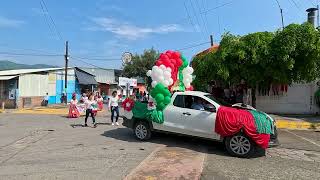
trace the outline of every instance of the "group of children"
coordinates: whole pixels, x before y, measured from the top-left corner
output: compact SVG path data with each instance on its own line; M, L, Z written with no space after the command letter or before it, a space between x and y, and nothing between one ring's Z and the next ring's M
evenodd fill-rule
M103 108L103 99L99 94L91 93L88 94L84 93L81 97L79 103L78 101L75 93L74 93L70 102L70 104L68 118L76 118L80 117L80 114L85 112L85 122L84 126L87 127L87 120L90 115L92 119L93 128L97 126L96 122L95 117L97 114L97 112L102 110ZM112 114L111 117L112 125L120 125L118 124L119 112L119 107L118 103L119 99L117 95L117 91L112 92L112 96L109 100L108 105L108 110L110 110ZM114 120L114 116L115 118L115 123Z

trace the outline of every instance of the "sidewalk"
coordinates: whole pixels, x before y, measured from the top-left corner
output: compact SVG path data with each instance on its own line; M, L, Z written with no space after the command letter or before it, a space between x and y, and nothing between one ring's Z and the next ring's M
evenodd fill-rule
M308 130L320 130L320 116L308 115L271 115L276 121L277 128L280 129L289 129Z

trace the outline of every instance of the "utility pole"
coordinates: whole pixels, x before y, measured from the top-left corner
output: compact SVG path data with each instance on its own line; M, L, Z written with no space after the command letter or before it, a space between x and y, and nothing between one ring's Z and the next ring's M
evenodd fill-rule
M278 0L276 0L277 3L280 10L281 17L282 25L282 29L284 29L284 24L283 15L283 11Z
M319 5L317 5L317 27L318 29L320 24L319 23Z
M282 28L284 31L284 24L283 15L283 11L281 7L280 10L282 23Z
M213 46L213 35L210 35L210 38L211 46Z
M68 41L66 41L65 48L65 92L66 98L65 96L66 100L65 98L65 103L67 103L67 83L68 69L68 62L69 58L68 51Z

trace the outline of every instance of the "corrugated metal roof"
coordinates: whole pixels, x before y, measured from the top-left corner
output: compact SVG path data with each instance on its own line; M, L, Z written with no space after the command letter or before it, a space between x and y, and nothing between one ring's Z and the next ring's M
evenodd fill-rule
M0 80L9 80L14 78L18 76L0 76Z
M91 68L78 68L84 71L94 75L97 82L100 83L112 84L116 84L115 77L115 73L113 69L107 69Z
M0 76L18 75L23 74L33 73L38 72L51 71L65 69L63 68L45 68L41 69L24 69L10 70L0 71Z
M97 84L97 82L94 78L94 75L92 75L78 68L76 68L75 71L76 76L78 80L79 84L88 85L93 85Z

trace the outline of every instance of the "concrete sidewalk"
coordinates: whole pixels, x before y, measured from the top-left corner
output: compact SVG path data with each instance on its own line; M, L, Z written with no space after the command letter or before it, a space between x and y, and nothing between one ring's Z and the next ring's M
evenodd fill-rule
M276 121L277 128L280 129L288 129L307 130L320 130L320 116L304 115L271 115Z

